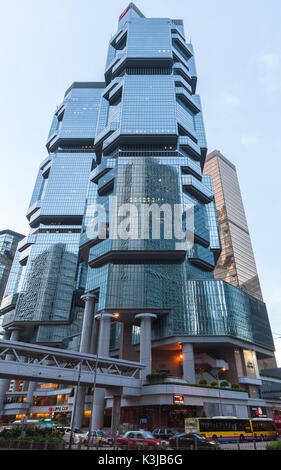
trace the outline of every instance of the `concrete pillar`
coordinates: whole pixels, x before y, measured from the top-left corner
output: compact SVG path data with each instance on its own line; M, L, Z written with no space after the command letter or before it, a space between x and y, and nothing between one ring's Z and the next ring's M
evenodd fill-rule
M112 409L111 428L111 435L113 438L115 440L119 433L120 419L121 396L119 395L114 395L113 398Z
M93 294L88 293L80 297L85 301L85 305L83 321L82 332L80 346L80 352L87 353L89 352L90 346L90 342L92 334L93 319L94 305L96 300L96 296Z
M71 427L72 425L74 429L75 428L81 429L82 428L84 413L84 407L86 391L86 387L85 386L75 387L75 392L73 405L73 409L71 417ZM74 406L75 408L75 414L74 411Z
M112 314L106 313L103 313L96 315L96 320L99 320L100 324L99 327L98 350L98 356L109 356L110 336L110 332L111 320L116 317ZM90 431L101 429L103 426L104 415L104 411L105 389L99 388L95 388L94 392L91 419L90 427Z
M9 381L9 379L0 379L0 415L3 414L3 409L5 397L6 392L7 392ZM5 330L5 332L3 335L3 339L5 340L9 340L10 336L11 333L7 330Z
M8 390L8 386L10 381L9 379L1 379L0 382L0 416L3 412L3 409L4 405L5 395ZM6 330L3 336L3 339L8 340L14 341L18 341L19 337L20 329L18 328L12 328L14 329ZM13 356L7 353L6 358L8 360L13 360ZM15 383L16 385L16 380Z
M189 343L183 343L182 345L183 361L182 360L183 368L183 379L187 381L189 383L195 384L196 383L195 374L194 353L193 349L193 345Z
M99 388L95 388L94 393L92 411L90 427L91 432L95 430L100 429L103 427L104 418L105 398L105 389Z
M11 329L11 333L10 340L13 341L19 341L19 337L20 329L18 328L13 328Z
M90 353L90 344L92 335L93 323L93 318L94 308L96 300L96 295L89 293L87 293L81 297L85 302L85 306L84 313L80 346L80 353ZM86 392L86 386L75 387L74 403L73 407L75 406L75 413L73 409L71 420L73 424L74 428L81 429L83 423L84 411L84 407Z
M11 330L10 329L10 334L6 333L4 334L3 339L7 339L6 338L14 341L18 341L19 337L19 334L20 330L15 328ZM17 379L14 379L13 388L12 387L12 392L16 392L17 383ZM6 357L7 360L12 360L12 356L8 354ZM5 379L3 380L8 380L9 383L9 379Z
M140 370L140 377L143 383L146 381L146 376L151 373L151 365L152 361L151 348L151 325L152 319L156 319L157 315L150 313L143 313L135 315L135 320L141 320L140 331L140 362L145 365L145 368Z
M33 405L33 398L34 392L36 388L37 384L36 382L29 382L28 389L26 397L26 413L28 414L30 413L30 409Z
M96 315L96 320L99 320L100 325L99 326L98 348L98 355L101 356L109 356L110 336L111 324L111 320L115 318L113 314L109 313L103 313Z
M93 320L92 327L92 333L91 335L89 353L92 354L97 354L98 348L98 343L99 327L99 323L96 318L96 311L98 307L98 303L96 301L94 308Z

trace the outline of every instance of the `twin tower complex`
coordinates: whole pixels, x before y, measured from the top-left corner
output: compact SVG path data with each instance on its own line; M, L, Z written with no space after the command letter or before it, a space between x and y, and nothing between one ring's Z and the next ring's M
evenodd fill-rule
M140 372L142 384L138 392L121 396L121 423L182 427L183 417L223 415L249 417L251 407L266 406L259 394L259 362L274 356L274 346L266 308L260 296L213 276L222 248L211 176L204 171L207 149L200 97L196 93L197 75L192 44L186 42L182 21L165 18L146 18L132 2L120 16L117 31L109 43L104 82L74 82L66 92L62 103L55 111L47 143L48 156L41 163L27 215L31 232L19 243L1 307L2 323L6 338L26 342L135 361L146 365ZM55 410L69 417L73 406L72 385L9 383L2 378L0 405L2 416L16 415L46 416ZM91 414L93 428L107 426L110 420L113 398L107 389L96 389L92 406L92 390L76 389L75 425L83 426ZM24 396L33 389L33 402L14 403L13 412L5 410L8 395ZM202 379L209 383L216 381L217 386L202 387ZM217 389L222 380L228 382L228 387Z

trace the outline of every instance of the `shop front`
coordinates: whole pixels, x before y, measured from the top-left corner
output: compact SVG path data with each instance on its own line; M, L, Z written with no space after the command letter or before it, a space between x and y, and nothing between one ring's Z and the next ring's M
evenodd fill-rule
M184 419L191 417L202 416L202 407L192 406L179 405L165 405L141 406L121 407L120 426L124 432L127 429L145 429L151 431L157 428L171 428L180 431L184 431ZM111 409L107 409L105 412L105 425L109 426L111 419Z

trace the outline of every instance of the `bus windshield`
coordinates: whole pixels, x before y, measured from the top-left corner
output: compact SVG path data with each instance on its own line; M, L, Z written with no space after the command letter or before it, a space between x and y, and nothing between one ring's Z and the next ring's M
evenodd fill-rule
M267 421L257 420L257 422L254 418L252 421L253 430L254 432L265 431L274 431L275 429L273 424L272 421Z

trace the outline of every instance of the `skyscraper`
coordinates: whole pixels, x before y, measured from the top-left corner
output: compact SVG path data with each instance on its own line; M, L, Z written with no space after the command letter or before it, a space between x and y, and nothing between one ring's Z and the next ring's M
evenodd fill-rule
M2 230L0 233L0 304L3 297L5 289L9 276L12 264L16 251L18 243L24 238L24 235L18 233L10 230ZM0 319L0 325L1 323L1 317Z
M234 165L224 156L217 149L207 155L203 172L206 175L211 175L213 180L215 202L218 213L218 217L222 250L214 271L215 278L222 279L244 290L258 299L263 300L260 284L253 252L252 245L247 222L236 169ZM261 367L276 367L276 362L274 358L268 360L262 361Z
M221 154L222 153L216 150L207 155L206 161L204 167L204 174L212 176L214 188L214 194L216 206L218 213L222 251L214 271L215 278L221 278L234 285L242 289L261 300L262 300L262 295L249 232L239 185L238 178L235 166Z
M214 279L213 273L221 248L211 177L202 175L207 149L200 98L196 91L197 77L192 44L186 42L182 20L163 18L146 18L132 2L119 17L118 31L110 40L105 72L105 83L74 83L66 93L63 103L56 111L47 144L49 156L42 162L28 213L32 231L20 245L18 257L2 303L5 328L18 327L20 338L39 343L58 345L87 352L139 361L145 366L140 376L144 386L133 397L128 390L120 398L101 388L95 391L92 412L92 429L100 427L118 398L122 407L121 422L139 424L144 417L152 427L159 424L182 428L184 416L223 414L245 416L252 403L260 402L258 391L260 382L257 358L272 357L274 348L265 303L223 280ZM221 392L219 399L216 390L194 387L203 376L208 381L225 379L242 384L246 393ZM86 390L76 390L78 409L75 418L77 427L82 423ZM182 397L181 413L177 412L176 393ZM149 382L154 377L163 377L158 385Z
M30 232L19 245L1 307L2 313L6 313L2 322L5 328L18 327L21 339L37 343L60 345L71 323L75 332L81 329L83 306L80 296L83 291L81 284L84 274L82 268L77 273L77 267L80 233L89 176L94 160L93 144L99 104L103 83L74 83L67 91L62 103L55 112L47 143L48 155L41 163L27 215L30 226Z

